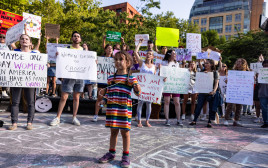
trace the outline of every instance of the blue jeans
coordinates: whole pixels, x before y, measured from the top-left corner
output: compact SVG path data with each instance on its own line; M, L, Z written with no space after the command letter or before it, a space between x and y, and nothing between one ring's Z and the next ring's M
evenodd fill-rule
M259 98L262 111L262 115L264 123L264 124L268 124L268 97L261 97Z
M193 121L196 122L200 114L202 109L205 102L206 100L209 104L209 121L207 122L211 123L211 120L215 120L215 118L216 110L212 110L216 108L215 107L214 96L208 94L204 94L202 93L198 95L197 106L195 110L195 116Z

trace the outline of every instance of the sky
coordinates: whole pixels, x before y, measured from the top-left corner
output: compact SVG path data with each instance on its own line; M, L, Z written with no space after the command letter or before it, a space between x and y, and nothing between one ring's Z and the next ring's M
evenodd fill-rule
M177 18L185 19L189 19L189 16L191 8L195 0L160 0L160 5L161 9L155 9L151 11L155 14L159 14L163 12L172 11ZM127 2L129 3L135 8L138 6L142 6L144 2L143 3L138 0L100 0L102 3L101 7L106 6ZM268 3L266 3L266 18L268 15ZM265 2L268 2L268 0L265 0Z

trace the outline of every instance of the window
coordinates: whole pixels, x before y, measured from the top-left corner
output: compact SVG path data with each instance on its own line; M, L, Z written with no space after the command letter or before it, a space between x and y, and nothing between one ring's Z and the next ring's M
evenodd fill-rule
M206 18L202 18L201 21L201 25L206 25L207 23L207 19Z
M235 31L241 31L241 24L235 24L234 27Z
M194 24L200 25L199 24L199 19L194 19Z
M121 13L122 12L122 8L118 8L117 10L116 8L116 13Z
M226 25L225 28L225 32L227 33L231 33L232 31L232 25Z
M239 14L235 14L235 20L236 22L240 22L241 20L241 13Z
M232 35L225 35L226 40L229 40L231 36Z
M209 20L209 30L215 30L219 33L222 33L223 31L223 17L221 16L219 17L211 17Z
M130 13L133 17L133 11L130 10Z
M206 31L206 30L205 26L204 28L201 28L201 33Z
M226 21L227 23L232 22L232 15L226 15Z

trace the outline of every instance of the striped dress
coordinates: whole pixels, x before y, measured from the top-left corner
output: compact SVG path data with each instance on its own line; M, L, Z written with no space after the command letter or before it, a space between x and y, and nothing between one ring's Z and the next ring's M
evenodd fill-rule
M110 128L114 128L130 130L131 129L132 107L131 91L133 87L133 85L138 83L135 77L129 75L129 79L127 85L126 83L127 79L127 75L116 75L115 79L114 80L114 75L112 75L108 77L108 85L106 93L105 98L107 101L106 119L106 123L105 126Z

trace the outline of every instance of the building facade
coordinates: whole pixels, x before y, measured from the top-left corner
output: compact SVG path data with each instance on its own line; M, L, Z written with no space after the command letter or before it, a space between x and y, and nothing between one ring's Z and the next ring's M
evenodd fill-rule
M199 26L201 32L209 30L216 30L220 36L225 36L227 40L232 36L237 36L238 32L245 33L251 30L259 30L259 19L260 15L265 15L265 10L266 3L262 0L195 0L190 13L190 20Z
M112 10L116 12L118 16L121 12L126 12L130 15L127 17L132 18L136 15L136 14L141 15L138 11L127 2L123 3L117 4L114 5L108 6L103 7L104 10Z

